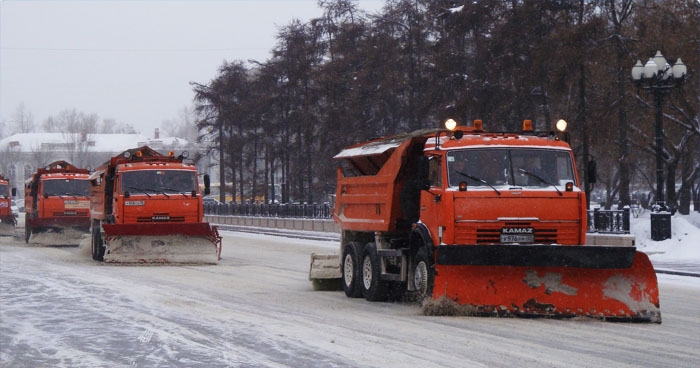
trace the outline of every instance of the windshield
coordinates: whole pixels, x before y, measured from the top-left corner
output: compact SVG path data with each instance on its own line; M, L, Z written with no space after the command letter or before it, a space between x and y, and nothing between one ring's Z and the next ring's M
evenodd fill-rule
M9 196L10 192L9 187L9 185L4 184L0 184L0 196Z
M42 194L45 196L89 196L90 194L89 180L65 179L51 179L43 181L43 185Z
M527 148L475 148L450 151L447 155L449 182L450 186L458 186L459 182L466 181L468 186L492 186L503 185L525 187L545 187L554 185L561 186L568 182L575 182L573 166L569 152L562 150Z
M143 170L141 171L131 171L122 173L122 193L129 192L130 194L141 193L147 194L152 193L190 193L197 190L196 179L196 171L174 170Z

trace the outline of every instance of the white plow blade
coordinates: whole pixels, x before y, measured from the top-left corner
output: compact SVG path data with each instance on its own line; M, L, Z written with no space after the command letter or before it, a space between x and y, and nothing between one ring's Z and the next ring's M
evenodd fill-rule
M16 231L15 226L16 225L8 223L0 222L0 236L15 236L16 234L15 229Z
M71 228L64 228L59 233L52 230L39 232L32 232L28 243L30 244L50 246L58 246L79 245L82 238L89 235L88 233Z
M218 251L217 246L205 237L181 235L153 236L144 235L126 235L122 236L116 236L106 242L105 247L104 262L139 263L177 263L200 264L216 264L218 260Z
M309 276L309 280L318 279L328 279L341 278L340 263L338 255L322 255L311 253L311 259Z

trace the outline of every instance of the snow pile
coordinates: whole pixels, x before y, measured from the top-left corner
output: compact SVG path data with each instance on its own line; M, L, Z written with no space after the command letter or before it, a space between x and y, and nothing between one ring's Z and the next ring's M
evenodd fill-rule
M667 239L662 241L655 241L651 239L651 225L650 212L646 211L637 218L631 217L630 222L631 234L635 236L635 244L638 250L648 254L653 263L659 261L664 262L685 263L695 265L697 271L700 271L700 213L692 211L690 215L682 215L676 214L671 219L671 239Z
M428 298L422 302L422 314L428 316L474 316L478 315L478 308L472 305L462 305L444 295L437 299Z

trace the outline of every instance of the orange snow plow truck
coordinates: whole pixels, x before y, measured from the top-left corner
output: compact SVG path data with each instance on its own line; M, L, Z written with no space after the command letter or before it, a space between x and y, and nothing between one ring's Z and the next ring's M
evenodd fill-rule
M221 240L217 228L203 221L203 201L199 189L197 168L187 159L187 151L176 157L172 151L166 156L146 146L124 151L99 167L90 177L91 201L90 205L92 258L98 261L136 263L182 263L215 264L220 258ZM204 175L205 195L209 190L209 176Z
M585 193L580 190L573 152L567 143L550 136L535 133L530 130L519 133L491 133L483 131L479 120L471 127L419 131L371 141L346 148L334 157L338 161L336 201L333 214L342 231L339 256L311 254L310 279L316 288L331 284L338 277L347 297L363 297L371 301L385 300L398 291L419 299L452 300L474 315L573 317L583 316L620 321L661 322L656 275L648 257L631 246L585 246L587 220ZM525 121L524 127L531 127L531 121Z
M47 245L78 245L82 236L89 233L90 222L89 217L89 171L75 166L63 160L53 162L46 166L38 169L25 183L25 242Z
M11 205L12 199L16 194L16 188L10 188L9 180L7 180L4 176L0 175L0 235L8 235L13 236L15 235L16 215L12 210Z

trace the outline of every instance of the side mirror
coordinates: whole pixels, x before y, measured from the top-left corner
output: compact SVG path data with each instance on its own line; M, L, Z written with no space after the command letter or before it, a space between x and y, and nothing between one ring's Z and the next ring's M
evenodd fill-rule
M589 160L587 164L587 172L588 182L592 184L596 183L597 169L595 160Z
M206 174L203 176L204 184L204 195L209 195L211 190L210 188L211 184L210 182L210 178L208 174Z
M15 197L17 194L17 188L13 188L12 187L11 192L12 197Z

